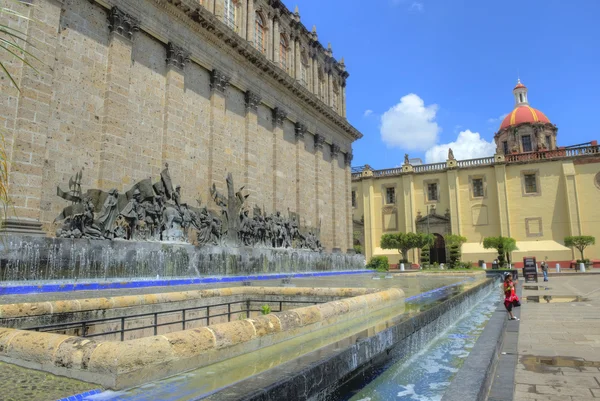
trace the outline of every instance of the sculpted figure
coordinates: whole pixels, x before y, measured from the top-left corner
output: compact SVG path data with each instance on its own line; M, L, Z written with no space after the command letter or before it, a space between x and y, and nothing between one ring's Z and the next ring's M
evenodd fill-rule
M448 160L455 160L454 154L451 148L449 148L448 153Z
M141 205L141 194L139 190L135 189L132 197L127 204L120 214L125 220L127 228L126 231L126 239L132 239L136 237L136 232L138 228L139 222L145 220L145 209Z
M409 161L409 156L410 155L406 154L404 156L404 164L406 165L410 164Z
M94 206L91 200L88 199L84 201L84 212L82 216L82 230L85 236L89 238L100 239L102 238L102 232L100 228L94 222Z
M111 189L108 194L96 223L101 228L103 236L108 239L113 239L115 234L113 229L115 229L114 224L117 218L119 213L118 206L118 193L117 189Z

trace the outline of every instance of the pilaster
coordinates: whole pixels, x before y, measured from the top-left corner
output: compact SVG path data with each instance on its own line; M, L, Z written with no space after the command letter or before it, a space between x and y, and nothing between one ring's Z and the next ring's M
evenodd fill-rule
M344 205L346 212L347 242L348 253L354 253L354 246L353 229L352 206L352 196L351 165L353 158L353 154L350 150L344 154L344 163L345 169L344 173L345 177L344 183L345 187L345 199L346 201Z
M209 146L208 181L210 186L214 182L217 189L223 192L225 188L226 169L224 136L225 132L226 104L226 90L230 82L230 77L220 70L214 69L211 73L210 83L211 91L210 137L209 142Z
M326 72L327 88L326 100L326 104L331 107L333 106L333 83L331 71L330 70Z
M283 124L287 116L287 112L280 107L276 107L273 111L273 169L272 167L273 175L273 210L277 211L280 210L283 203L283 199L284 193L282 189L285 185L281 183L281 179L279 178L281 165L280 160L287 155L280 155L278 151L278 142L283 140Z
M580 217L579 196L576 182L575 169L572 159L562 163L562 171L565 182L569 222L570 236L577 236L582 235L582 230Z
M458 173L457 169L451 169L447 171L447 177L449 193L449 206L451 219L451 228L452 234L456 234L461 235L461 227L460 204L460 191L458 179Z
M129 83L132 55L132 47L135 33L139 28L139 21L115 7L113 7L109 14L110 43L108 57L106 81L106 92L104 98L104 114L102 120L102 134L98 181L98 187L107 190L113 188L122 189L122 178L130 175L126 173L128 146L124 146L127 139L127 121L129 113L130 81Z
M305 216L307 212L306 207L301 201L301 197L303 189L301 185L301 178L302 173L301 168L301 155L304 151L304 139L307 132L307 126L301 122L295 122L295 142L296 176L297 178L295 183L296 187L296 209L297 213L301 216Z
M364 249L366 259L368 260L373 256L375 249L376 239L377 232L376 231L380 225L376 224L375 209L373 202L374 202L374 180L371 175L370 177L365 177L361 179L363 200L364 232L365 236Z
M315 132L313 139L314 139L315 165L315 179L314 183L315 187L315 195L316 201L315 214L316 212L315 225L316 225L322 228L321 219L323 196L320 189L323 179L321 172L321 165L324 161L323 160L323 150L325 142L325 139L323 135ZM323 241L323 238L320 239Z
M336 206L338 207L342 207L336 200L336 184L337 182L335 174L336 165L338 164L338 159L340 151L340 146L333 142L330 149L331 155L331 183L330 187L331 193L331 220L332 234L333 248L341 248L338 239L338 230L336 226L339 226L339 222L336 216L340 212L336 210Z
M300 46L299 39L295 37L293 42L294 48L294 62L293 64L294 68L293 75L297 81L302 79L301 69L301 65L302 61L301 62Z
M272 50L273 58L272 58L275 64L278 64L280 60L279 49L280 40L279 23L279 15L275 13L275 16L273 20L273 28L272 33L273 37L272 42Z
M256 17L255 13L254 0L247 0L247 12L246 19L247 23L246 36L246 40L254 44L255 27L255 23Z
M318 84L319 86L318 77L318 63L316 57L315 58L314 55L311 58L311 63L312 85L312 89L311 87L312 93L316 96L318 96Z
M506 173L506 164L495 164L494 166L496 182L499 215L500 225L500 235L508 237L511 237L510 222L509 204Z
M346 84L345 79L342 83L341 88L341 92L340 90L341 95L342 111L342 117L346 118L347 117L346 110Z
M189 60L190 53L183 48L172 43L168 43L166 62L167 66L165 92L164 125L162 143L162 161L161 166L168 162L171 173L176 177L187 177L186 170L182 164L186 162L181 155L186 153L185 142L181 139L186 136L182 129L183 125L184 93L184 86L185 82L184 69Z
M260 188L260 179L258 169L258 147L262 145L258 143L258 107L261 102L261 96L257 93L249 90L245 94L245 104L246 108L245 123L245 173L244 184L248 190L251 196L255 194L257 188Z

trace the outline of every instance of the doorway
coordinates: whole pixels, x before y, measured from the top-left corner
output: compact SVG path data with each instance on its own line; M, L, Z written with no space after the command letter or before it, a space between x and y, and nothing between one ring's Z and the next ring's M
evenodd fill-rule
M435 239L434 243L430 251L430 260L432 264L437 262L439 264L446 263L446 250L445 241L442 235L435 233L433 233Z

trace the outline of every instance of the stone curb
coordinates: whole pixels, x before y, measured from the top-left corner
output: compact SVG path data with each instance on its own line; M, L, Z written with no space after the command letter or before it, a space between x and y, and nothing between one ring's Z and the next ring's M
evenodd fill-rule
M225 289L218 294L229 295L238 293L253 294L279 294L300 295L305 294L345 296L356 294L360 295L314 306L309 306L238 321L219 324L133 340L98 342L74 336L0 328L0 360L19 365L92 382L114 389L120 389L167 377L236 356L304 334L326 325L350 319L364 313L404 301L404 291L396 288L379 291L375 289L338 289L236 287ZM138 303L140 297L119 297L125 302ZM173 296L178 300L186 296L179 293ZM152 301L161 298L154 296Z

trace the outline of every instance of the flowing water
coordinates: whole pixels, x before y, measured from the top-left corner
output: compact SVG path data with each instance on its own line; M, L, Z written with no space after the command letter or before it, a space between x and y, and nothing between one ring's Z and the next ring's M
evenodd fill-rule
M394 360L379 368L353 380L330 397L331 400L372 401L394 400L403 401L439 401L455 375L463 364L500 300L500 293L491 289L484 297L473 297L451 311L420 335L416 336L404 358Z

